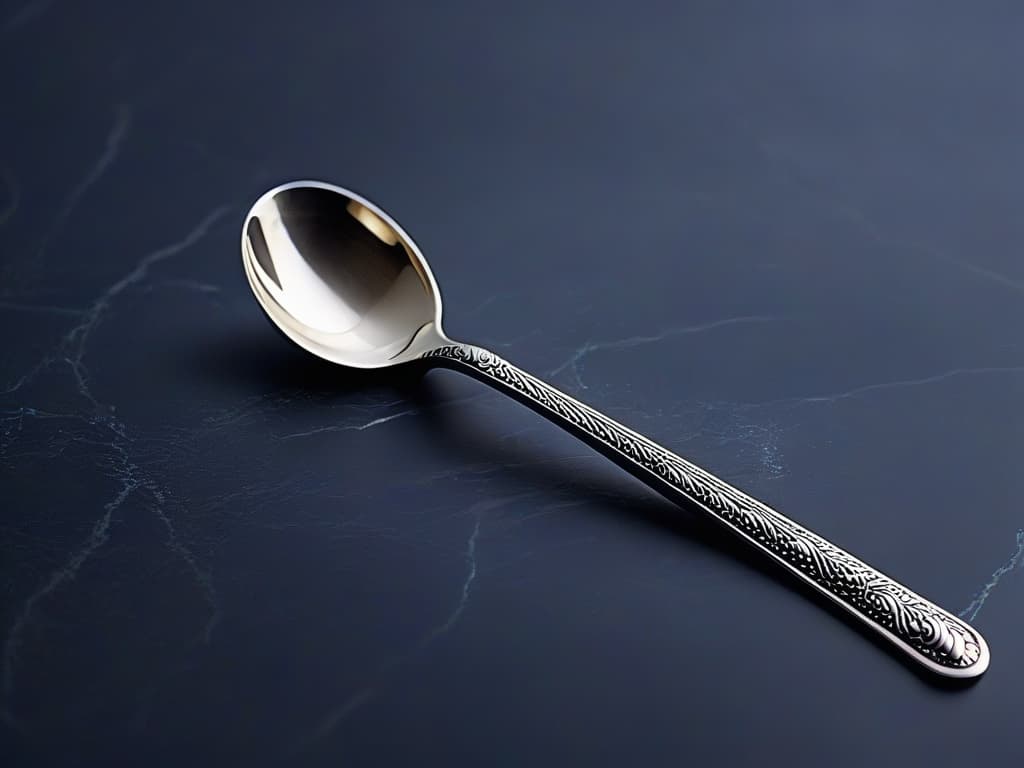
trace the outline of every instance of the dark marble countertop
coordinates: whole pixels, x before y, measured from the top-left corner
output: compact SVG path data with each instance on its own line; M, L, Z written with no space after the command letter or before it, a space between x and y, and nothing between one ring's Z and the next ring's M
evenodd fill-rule
M1013 5L786 3L518 4L513 10L470 3L79 3L32 0L4 5L0 28L4 115L0 125L0 524L1 762L6 765L766 765L1018 765L1024 625L1024 471L1024 217L1020 216L1024 173L1023 13ZM725 477L976 624L992 646L992 668L976 685L951 689L923 676L691 513L678 510L537 416L453 372L354 374L307 357L271 331L244 282L237 241L244 210L268 186L309 176L356 188L388 209L425 249L444 292L448 332L487 346Z

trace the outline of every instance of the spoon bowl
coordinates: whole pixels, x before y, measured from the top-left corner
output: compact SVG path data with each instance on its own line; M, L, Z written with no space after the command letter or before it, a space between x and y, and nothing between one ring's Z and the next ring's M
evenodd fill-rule
M391 217L369 201L344 188L320 182L300 181L270 189L254 203L245 220L242 235L243 262L250 285L266 314L285 335L310 352L336 363L359 368L378 368L405 362L447 341L441 329L442 304L438 287L418 247Z

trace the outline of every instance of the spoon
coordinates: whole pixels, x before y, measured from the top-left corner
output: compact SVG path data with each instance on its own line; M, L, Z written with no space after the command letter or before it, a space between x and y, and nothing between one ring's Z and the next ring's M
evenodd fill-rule
M671 501L701 509L748 544L829 598L932 672L955 679L981 676L991 658L985 641L973 627L807 529L681 457L518 368L488 350L448 339L442 328L442 304L438 286L419 248L391 217L368 200L346 189L320 182L300 181L273 188L258 199L245 219L242 236L243 263L251 288L266 314L285 335L307 351L340 365L366 369L416 363L460 370L510 396L581 439Z

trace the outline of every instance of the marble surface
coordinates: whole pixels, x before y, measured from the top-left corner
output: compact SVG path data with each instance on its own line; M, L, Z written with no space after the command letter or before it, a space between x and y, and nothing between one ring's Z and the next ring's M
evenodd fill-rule
M1023 628L1024 268L1022 11L1010 5L867 4L567 3L484 7L475 3L81 3L35 0L4 4L0 27L4 111L0 141L0 541L0 760L5 765L766 765L1018 765ZM272 184L303 176L339 182L384 205L420 242L441 282L452 336L488 346L759 496L977 625L992 646L992 669L977 685L952 689L931 681L692 514L677 510L546 422L455 373L355 375L293 351L265 322L243 279L237 243L246 206Z

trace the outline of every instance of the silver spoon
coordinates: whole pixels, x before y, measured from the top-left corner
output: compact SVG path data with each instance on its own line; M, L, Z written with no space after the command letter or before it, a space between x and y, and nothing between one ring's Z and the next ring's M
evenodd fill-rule
M303 181L284 185L266 192L253 206L243 225L242 248L245 271L258 302L280 330L299 346L334 363L359 368L381 368L415 361L462 371L519 401L581 439L670 500L701 509L759 551L863 621L919 663L938 674L956 678L977 677L987 669L990 656L985 640L971 626L817 535L704 470L482 348L452 341L442 331L442 304L438 287L417 245L386 212L353 192L326 183Z

